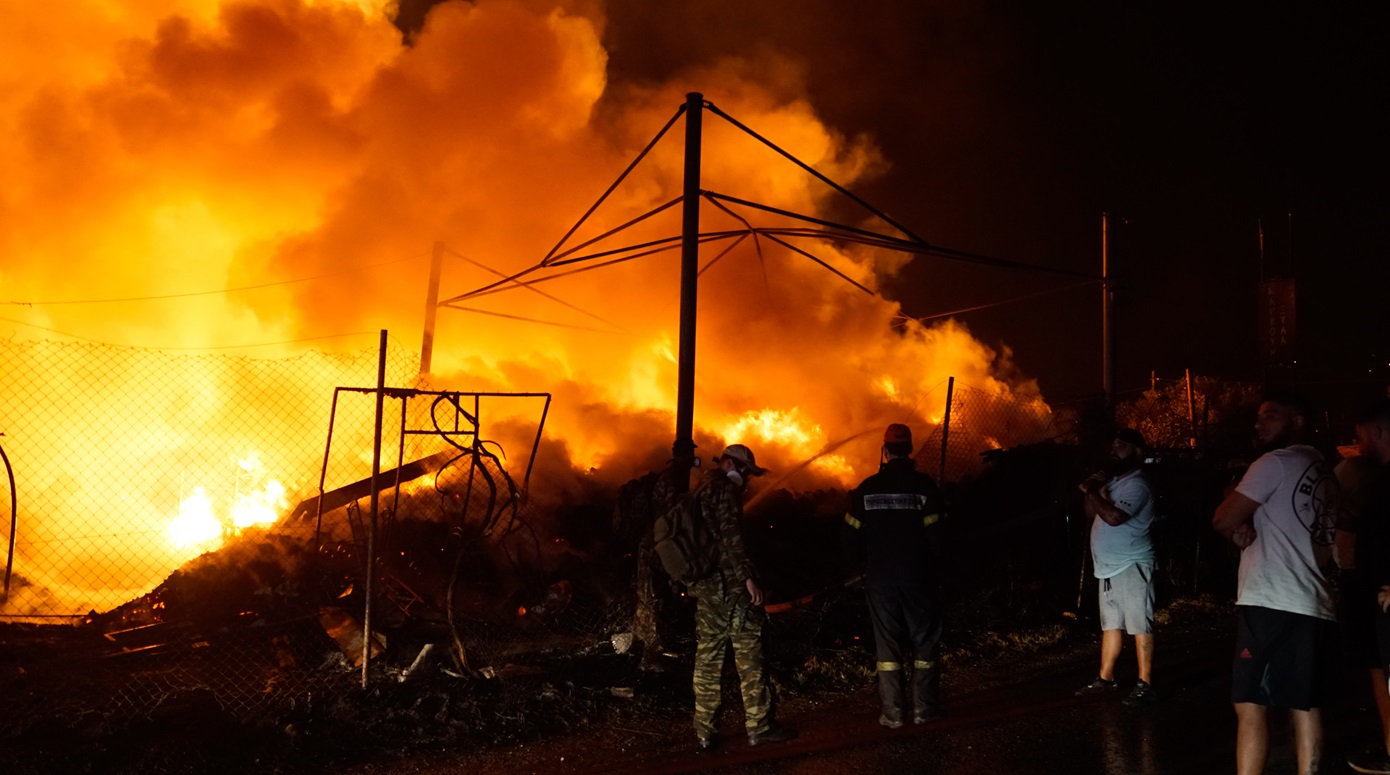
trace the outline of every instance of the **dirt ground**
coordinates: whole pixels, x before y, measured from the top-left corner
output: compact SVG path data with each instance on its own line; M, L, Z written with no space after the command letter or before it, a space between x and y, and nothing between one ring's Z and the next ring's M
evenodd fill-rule
M291 703L247 714L228 704L211 683L202 690L186 682L143 711L130 694L128 666L111 657L110 641L82 628L0 625L0 672L7 708L0 716L0 769L7 773L192 773L257 771L267 773L427 773L466 768L475 772L585 772L644 756L669 754L692 748L688 659L669 659L664 672L638 670L636 655L596 649L551 655L484 680L455 677L444 663L407 681L383 673L362 690L351 670L337 668L338 681ZM769 658L782 718L792 720L863 701L865 714L872 713L872 660L866 643L835 638L833 616L811 621L820 631L807 633L805 620L791 626L770 625ZM978 690L1062 663L1093 659L1097 640L1094 623L1066 618L1015 632L986 628L949 631L945 639L944 691ZM1221 628L1229 624L1227 605L1208 600L1178 600L1163 610L1163 628ZM722 717L723 734L735 740L741 733L740 703L730 687ZM852 620L857 595L842 602ZM814 648L791 638L813 638Z

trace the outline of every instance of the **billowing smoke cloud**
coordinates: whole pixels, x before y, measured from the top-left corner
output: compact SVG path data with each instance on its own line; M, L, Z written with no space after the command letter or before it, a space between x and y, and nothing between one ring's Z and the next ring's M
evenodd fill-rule
M236 292L112 303L4 307L6 334L21 338L52 338L54 331L116 344L193 348L294 341L242 352L279 356L321 336L318 347L362 348L383 327L408 348L418 343L431 244L448 246L442 293L451 296L497 279L478 264L509 275L536 264L694 90L841 184L852 185L885 169L871 142L839 134L821 120L800 85L800 64L771 52L702 64L658 84L609 86L601 11L587 4L502 0L437 4L407 45L382 9L326 0L152 3L129 0L56 14L25 5L0 33L0 127L11 140L0 148L0 247L5 300L48 302L155 297L231 288ZM712 266L701 279L696 440L705 455L729 441L746 440L772 467L786 469L850 436L867 435L806 469L801 486L849 483L876 462L874 429L891 420L929 426L947 376L998 394L1035 399L1036 387L1008 376L1007 355L983 346L958 324L892 326L898 305L857 289L804 257L750 241ZM433 383L455 388L552 391L557 397L548 432L575 472L596 469L618 482L665 458L674 404L678 256L671 252L547 283L544 289L570 306L518 289L469 304L511 318L441 309ZM702 187L804 213L845 212L827 187L712 116L707 117ZM581 238L615 226L680 193L681 159L678 130L601 209ZM815 255L869 288L902 258L812 244ZM673 235L680 230L675 210L632 238ZM705 206L706 227L735 228L734 222Z

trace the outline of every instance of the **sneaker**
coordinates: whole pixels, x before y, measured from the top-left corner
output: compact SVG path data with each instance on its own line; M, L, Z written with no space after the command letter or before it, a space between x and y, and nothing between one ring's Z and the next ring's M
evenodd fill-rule
M1113 691L1117 688L1117 683L1113 680L1107 680L1098 676L1089 683L1074 691L1074 696L1081 696L1105 693Z
M1353 770L1360 773L1369 773L1375 775L1390 775L1390 757L1383 753L1368 753L1349 757L1348 766Z
M882 714L879 718L879 724L884 727L890 729L898 729L904 726L904 721L900 718L895 719L886 714Z
M946 714L943 710L938 709L919 715L914 715L913 721L914 725L926 724L946 718Z
M708 752L714 750L717 745L717 739L713 736L706 737L698 737L698 747L701 752Z
M756 746L766 743L772 743L788 741L797 738L800 733L794 728L774 723L767 731L760 733L749 733L748 738L749 746Z
M1140 705L1146 705L1152 703L1156 698L1155 692L1149 683L1141 680L1137 682L1132 690L1123 701L1125 705L1135 706Z

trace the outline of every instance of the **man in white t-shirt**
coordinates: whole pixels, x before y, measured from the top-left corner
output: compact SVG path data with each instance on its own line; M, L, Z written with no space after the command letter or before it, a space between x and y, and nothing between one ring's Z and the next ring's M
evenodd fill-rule
M1078 695L1112 692L1117 686L1114 673L1126 631L1135 638L1138 680L1125 702L1132 705L1147 704L1155 699L1151 683L1155 597L1154 578L1155 555L1150 532L1155 518L1155 500L1152 488L1141 466L1148 447L1140 432L1129 428L1118 429L1111 443L1110 460L1106 468L1079 485L1085 496L1083 507L1092 524L1090 542L1095 576L1099 581L1098 599L1102 634L1100 670L1097 677L1074 693Z
M1322 753L1323 721L1320 709L1328 703L1335 678L1337 648L1335 612L1330 580L1337 493L1336 480L1317 449L1302 443L1311 412L1305 400L1293 394L1267 393L1259 408L1255 427L1257 440L1265 452L1250 466L1236 487L1217 508L1212 526L1242 550L1238 574L1238 629L1233 672L1232 697L1237 717L1237 772L1242 775L1262 773L1268 750L1268 709L1275 708L1290 710L1300 773L1318 771Z

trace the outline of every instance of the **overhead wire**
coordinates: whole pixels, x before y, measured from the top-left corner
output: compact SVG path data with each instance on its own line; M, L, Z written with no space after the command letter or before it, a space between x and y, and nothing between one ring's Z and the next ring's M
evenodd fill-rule
M575 330L609 334L620 333L626 334L630 332L596 328L534 318L468 307L464 307L453 304L441 304L441 306L466 312L507 319Z
M546 264L565 243L616 189L666 134L675 123L686 111L686 107L683 103L653 138L633 160L610 186L566 233L546 255L542 260L542 265Z
M922 317L916 317L904 315L897 316L897 319L909 319L924 322L1023 301L1029 300L1054 293L1093 285L1100 281L1085 281L1078 283L1056 287L1017 297L956 310Z
M341 271L327 273L306 277L223 289L139 297L75 300L39 301L7 301L3 304L18 306L47 306L116 303L172 299L229 293L302 283L353 272L378 268L421 258L429 253L422 253L384 262L364 266L348 267Z
M777 215L843 231L821 232L810 230L797 230L802 236L839 239L849 241L858 241L897 251L933 256L999 268L1055 274L1093 279L1092 275L988 256L977 253L932 245L914 236L911 240L903 240L868 230L831 221L711 191L705 191L701 194L711 201L720 200L737 204Z
M622 225L569 250L559 256L549 255L539 263L512 275L504 276L499 280L486 284L467 293L441 301L440 304L462 300L491 291L510 282L518 284L518 279L540 269L568 264L578 260L584 260L595 256L584 257L586 259L565 259L564 257L584 246L592 244L647 218L655 215L679 202L682 198L678 197ZM610 253L621 252L652 244L670 241L671 237L644 245L630 246ZM595 254L601 256L606 254Z
M726 113L711 102L706 101L705 106L711 112L732 124L816 178L861 206L915 241L925 245L925 241L884 213L826 176Z
M356 336L377 335L378 331L367 331L349 332L269 342L231 345L205 346L157 346L124 344L91 338L48 327L4 317L0 317L0 322L4 322L36 329L82 341L115 347L125 347L137 349L156 350L191 351L239 349L273 346Z
M302 283L330 277L384 267L422 258L429 255L426 250L412 255L373 264L347 267L339 271L304 277L224 289L140 297L76 300L40 301L10 301L2 303L17 306L51 306L150 301L194 297L229 293ZM116 347L127 347L141 349L176 351L203 351L257 348L366 335L375 335L375 331L347 332L267 342L230 345L188 346L157 346L122 344L84 336L54 328L1 316L0 321L56 334L76 340Z
M534 287L530 283L514 280L516 284L538 295L607 325L622 333L629 333L620 326L598 315ZM446 245L443 250L448 254L457 259L478 267L498 276L505 277L504 273L461 254ZM456 306L450 307L456 309L464 309Z

